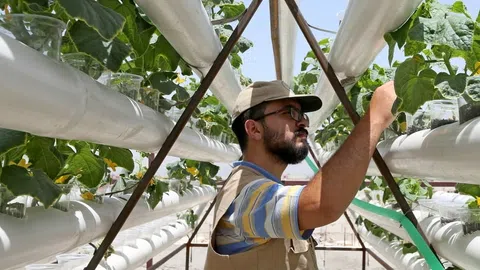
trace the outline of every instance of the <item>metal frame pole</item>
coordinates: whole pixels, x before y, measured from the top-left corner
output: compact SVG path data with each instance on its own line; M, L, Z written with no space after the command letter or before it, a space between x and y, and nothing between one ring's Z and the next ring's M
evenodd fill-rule
M299 9L295 1L296 0L285 0L292 14L310 46L338 97L355 125L359 122L360 117L349 100L345 90L323 52L319 46L305 19ZM396 200L399 204L405 216L410 220L420 233L426 243L430 243L429 242L418 222L410 207L402 194L398 185L395 181L380 153L376 148L373 157L373 158L380 172L382 173ZM438 257L432 246L430 245L433 253Z
M107 233L99 248L85 269L86 270L94 270L124 224L129 215L133 210L149 183L162 163L191 116L203 97L226 60L254 14L263 0L253 0L225 45L211 67L209 71L203 79L199 87L192 97L185 110L182 114L165 141L141 180L110 229Z
M351 228L359 242L362 248L362 270L365 270L366 268L366 247L363 241L358 233L356 229L347 212L344 212L344 215Z

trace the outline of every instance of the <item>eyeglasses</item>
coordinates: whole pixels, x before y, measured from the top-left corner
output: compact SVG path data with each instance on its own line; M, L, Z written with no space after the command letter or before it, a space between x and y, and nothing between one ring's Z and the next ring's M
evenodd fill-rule
M304 113L298 109L294 107L288 106L290 107L283 108L273 112L269 113L263 115L252 119L253 120L257 121L268 116L284 112L289 114L292 119L298 122L303 121L301 120L306 120L307 123L309 123L309 119L306 113Z

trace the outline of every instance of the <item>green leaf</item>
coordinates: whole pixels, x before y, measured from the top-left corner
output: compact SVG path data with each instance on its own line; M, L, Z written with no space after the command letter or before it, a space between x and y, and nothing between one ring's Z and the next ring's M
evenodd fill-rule
M232 4L223 4L219 6L221 12L223 12L224 16L224 18L233 18L242 14L245 10L246 9L244 4L242 3L234 3Z
M237 53L233 53L232 55L231 53L231 60L230 58L231 64L231 65L235 68L239 69L242 63L242 59Z
M38 169L31 169L31 175L27 169L15 165L11 165L3 168L0 180L15 196L25 195L29 195L37 199L44 204L45 208L47 208L51 206L61 194L61 189L56 185L53 182L44 172Z
M106 167L103 159L96 156L91 152L89 147L83 147L75 154L70 156L67 160L65 165L59 173L59 176L66 175L72 175L77 176L77 179L88 188L96 188L103 178L106 171Z
M480 101L480 76L475 76L471 77L468 77L466 91L470 98L471 98L475 101Z
M108 146L103 145L99 147L99 155L104 158L108 159L115 163L119 166L124 168L131 172L134 168L133 154L132 154L131 150Z
M466 7L462 1L457 1L452 5L451 10L454 12L464 14L466 17L471 18L471 17L466 8Z
M456 190L462 194L465 194L470 195L476 197L480 197L480 186L478 185L462 183L457 183L455 187Z
M395 45L396 43L391 34L388 33L384 35L384 38L389 47L388 58L389 64L391 67L393 59L395 50Z
M35 136L28 142L27 147L27 153L29 160L33 165L33 167L44 171L51 179L55 179L55 178L61 169L63 165L63 160L61 159L61 155L54 146L55 140L50 138L41 137Z
M151 209L154 209L157 205L163 198L163 194L168 192L169 190L169 184L161 181L156 181L154 186L153 187L149 187L148 191L149 195L147 199L147 203L148 203Z
M411 243L404 243L403 246L402 250L403 254L414 253L418 251L417 247Z
M175 89L177 98L178 101L182 102L187 101L190 97L189 93L186 90L186 89L178 85L177 86Z
M112 40L122 29L125 22L125 18L116 12L109 8L104 6L93 0L58 0L59 4L63 6L65 10L70 16L83 21L98 32L105 40Z
M218 136L222 133L223 129L223 127L219 125L214 124L211 128L210 131L210 135L214 136Z
M437 75L435 82L436 87L437 87L444 98L450 99L459 97L465 90L466 86L467 79L467 75L463 73L458 74L453 76L444 72L442 72Z
M15 148L20 147L26 144L27 136L28 135L24 132L13 130L8 129L0 128L0 155L2 155Z
M101 38L96 31L93 30L81 21L77 21L70 28L69 34L78 50L78 51L86 53L95 58L102 63L109 69L113 71L118 71L123 60L127 57L130 52L130 48L117 38L115 38L109 42Z
M436 91L434 84L434 78L432 78L434 71L430 69L423 70L426 66L425 61L422 56L419 55L409 58L401 64L396 70L394 84L397 96L403 101L399 106L398 110L407 112L413 115L417 109L427 101L432 99L433 96Z
M150 40L152 36L156 29L154 26L150 26L150 27L140 32L139 30L139 22L135 15L131 15L126 18L126 23L123 31L128 38L132 46L136 53L137 57L141 57L145 53L148 48L150 44Z
M449 12L445 13L439 12L434 18L423 18L421 17L416 20L414 25L409 32L409 38L423 43L427 43L437 45L446 45L452 48L466 51L470 51L472 47L473 34L474 30L474 22L470 19L457 13Z
M156 73L152 73L148 79L152 86L154 88L166 95L169 95L179 87L180 87L171 80L175 79L177 76L177 74L172 72L154 72Z
M169 43L163 35L161 35L157 40L155 44L155 51L160 55L167 59L167 66L163 68L163 70L168 71L175 71L178 66L179 62L181 58L180 56L170 43Z

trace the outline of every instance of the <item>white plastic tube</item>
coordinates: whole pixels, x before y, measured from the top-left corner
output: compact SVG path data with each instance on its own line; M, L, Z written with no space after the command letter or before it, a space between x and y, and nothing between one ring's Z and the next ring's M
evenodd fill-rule
M135 0L135 1L160 31L187 63L193 66L195 71L200 78L206 75L222 48L221 44L218 37L215 33L210 22L207 14L200 0L171 0L167 1L147 0ZM241 90L240 84L234 73L229 61L227 60L218 73L213 82L210 89L231 114L234 106L235 99Z
M369 67L375 58L386 45L383 37L385 33L389 32L398 28L410 17L421 2L421 0L399 0L395 1L373 0L350 0L348 5L341 25L329 54L328 59L340 80L349 77L359 77ZM323 100L323 105L321 109L310 114L310 130L314 132L321 124L334 110L339 103L339 100L324 73L320 76L315 93ZM351 88L347 87L347 91Z
M175 124L165 116L95 81L88 76L65 63L55 61L18 42L0 33L0 71L5 79L0 86L0 127L28 132L36 135L57 138L81 140L149 152L157 152ZM203 161L229 162L238 159L240 152L237 146L222 144L186 127L168 155Z
M389 242L384 237L380 238L374 235L370 232L363 226L358 227L358 231L361 237L372 246L375 251L382 255L387 261L394 265L394 269L417 270L428 270L429 268L428 264L426 263L425 259L421 258L418 252L413 253L403 254L402 248L399 242Z
M80 201L72 201L69 212L64 212L51 208L46 210L41 207L27 208L27 219L23 220L5 215L0 215L0 264L3 269L14 269L43 259L88 243L105 235L125 205L125 200L114 197L110 198L105 197L102 204ZM185 192L183 196L171 191L164 195L162 200L152 212L149 208L145 200L139 201L122 228L126 229L136 226L206 203L214 198L216 191L210 186L201 186Z
M463 183L480 184L478 160L480 159L480 117L469 121L461 125L454 123L439 127L433 130L425 130L414 133L410 135L404 135L380 142L377 147L393 175L397 177L402 176L413 177L441 182L454 182ZM327 152L317 147L316 149L319 160L323 166L333 154L333 152ZM374 176L382 176L376 165L372 160L367 171L367 175Z
M284 0L278 0L279 2L278 8L279 16L279 43L280 47L281 71L282 79L288 86L292 87L294 72L293 72L298 28L297 24L289 8ZM296 0L298 6L299 2L300 4L300 0Z
M478 263L480 260L480 230L464 236L462 224L460 221L452 222L442 226L440 217L436 216L429 216L428 213L421 211L413 211L428 240L433 246L438 255L444 258L465 270L473 270L478 269ZM367 211L360 211L351 205L348 209L356 211L369 220L408 241L410 241L404 229L398 226L398 222L382 218L378 215Z

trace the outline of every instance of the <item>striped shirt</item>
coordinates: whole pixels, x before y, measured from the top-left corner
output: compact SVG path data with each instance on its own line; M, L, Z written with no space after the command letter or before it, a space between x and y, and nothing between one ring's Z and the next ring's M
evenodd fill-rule
M253 181L244 187L240 193L232 203L218 223L216 230L216 238L217 252L221 254L227 254L229 255L239 253L265 243L271 238L308 239L311 235L314 229L302 231L299 230L298 221L298 204L299 198L304 186L284 186L275 178L268 174L266 176L272 179L264 178ZM250 167L254 167L257 169L256 165L249 163ZM259 168L261 172L265 175L263 170Z

